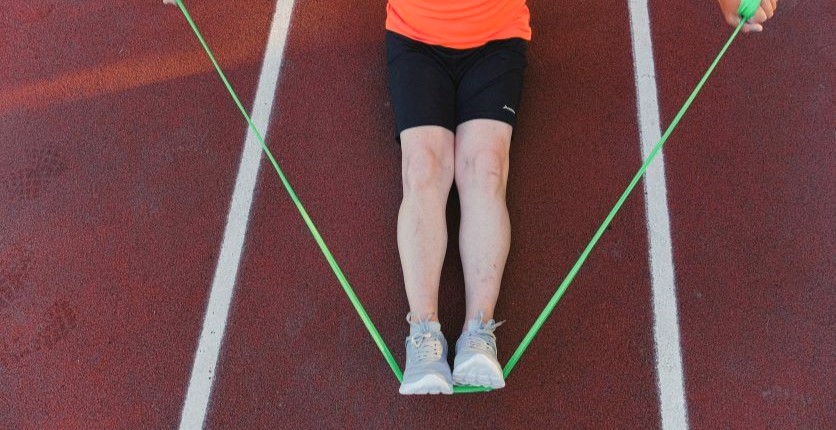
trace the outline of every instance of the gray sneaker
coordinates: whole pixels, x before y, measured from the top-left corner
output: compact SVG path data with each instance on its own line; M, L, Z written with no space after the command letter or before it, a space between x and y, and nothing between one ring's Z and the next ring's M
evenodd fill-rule
M480 312L480 318L469 320L466 329L456 343L456 354L452 378L456 385L468 385L486 387L496 389L504 387L505 383L502 369L497 359L497 353L496 338L493 331L504 322L497 323L492 319L482 324L482 316Z
M439 322L420 321L416 323L412 322L408 313L407 320L410 325L410 334L405 340L406 352L406 363L402 382L399 390L400 394L453 394L451 371L447 359L448 345L440 329Z

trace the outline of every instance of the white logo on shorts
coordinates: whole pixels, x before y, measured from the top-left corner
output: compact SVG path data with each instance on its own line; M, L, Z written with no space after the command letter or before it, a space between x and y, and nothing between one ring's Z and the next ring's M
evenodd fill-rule
M515 115L517 113L514 110L506 105L504 105L503 108L504 110L508 110L509 111L513 114Z

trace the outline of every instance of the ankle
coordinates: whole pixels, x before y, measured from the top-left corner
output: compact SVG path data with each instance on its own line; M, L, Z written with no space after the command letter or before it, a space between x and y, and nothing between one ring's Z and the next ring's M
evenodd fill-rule
M439 322L438 316L436 311L420 312L410 311L407 317L407 321L412 324L422 322Z
M493 318L493 311L487 312L478 310L476 311L468 312L465 319L462 330L462 333L469 331L470 322L474 321L478 322L479 327L480 326L485 324Z

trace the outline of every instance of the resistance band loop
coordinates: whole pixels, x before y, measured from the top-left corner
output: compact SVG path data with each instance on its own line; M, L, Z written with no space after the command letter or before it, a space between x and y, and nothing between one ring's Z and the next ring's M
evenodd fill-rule
M629 184L590 241L579 258L511 357L503 370L506 379L545 322L584 263L590 253L625 201L671 134L721 59L748 19L752 17L757 9L758 0L742 0L738 14L743 18L682 107ZM311 233L340 283L370 334L400 383L403 379L403 374L394 357L386 345L318 231L265 142L260 132L250 118L224 74L181 0L176 0L179 7L215 68L238 108L254 133ZM489 388L466 386L454 386L454 392L459 393L486 392Z

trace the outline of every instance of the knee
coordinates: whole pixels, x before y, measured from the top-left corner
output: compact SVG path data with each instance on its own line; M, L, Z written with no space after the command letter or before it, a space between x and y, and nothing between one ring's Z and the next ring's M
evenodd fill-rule
M488 195L504 197L506 188L508 169L508 154L500 150L490 149L483 149L463 156L456 160L455 180L459 192L463 197L469 195Z
M402 175L405 194L448 193L453 181L453 163L443 154L425 147L415 149L404 155L403 170Z

